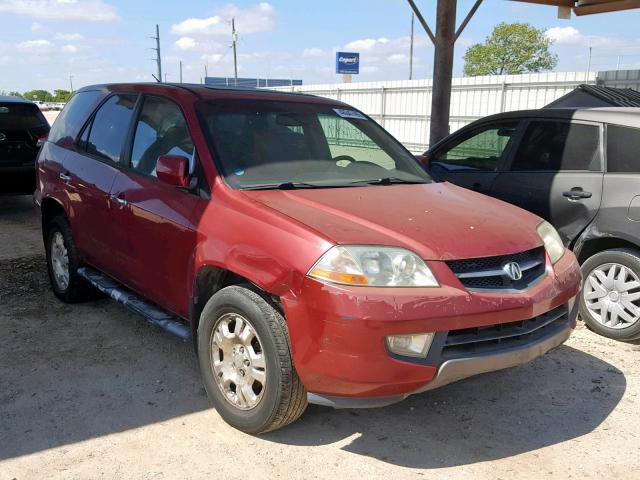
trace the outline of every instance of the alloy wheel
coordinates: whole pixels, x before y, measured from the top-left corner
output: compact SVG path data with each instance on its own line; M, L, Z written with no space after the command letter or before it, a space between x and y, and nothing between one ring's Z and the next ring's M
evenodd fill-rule
M53 273L54 278L57 285L60 290L65 291L69 285L69 260L68 253L62 233L57 231L52 235L50 254Z
M264 394L266 383L266 363L261 342L255 329L247 319L236 313L226 313L219 318L211 336L211 363L217 385L226 400L239 410L250 410L258 405Z

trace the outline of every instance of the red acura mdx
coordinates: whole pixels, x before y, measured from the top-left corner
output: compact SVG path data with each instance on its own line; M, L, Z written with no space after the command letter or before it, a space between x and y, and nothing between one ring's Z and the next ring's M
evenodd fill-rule
M88 299L97 288L132 309L152 323L184 339L193 339L207 392L222 417L232 425L251 434L273 430L298 419L308 402L337 407L383 406L466 377L528 362L564 342L574 327L581 274L573 254L565 248L553 227L523 210L448 183L435 183L408 151L372 119L346 104L313 96L254 90L216 89L200 86L156 84L124 84L87 87L77 92L56 121L38 159L38 187L34 199L41 208L49 275L54 293L66 303Z

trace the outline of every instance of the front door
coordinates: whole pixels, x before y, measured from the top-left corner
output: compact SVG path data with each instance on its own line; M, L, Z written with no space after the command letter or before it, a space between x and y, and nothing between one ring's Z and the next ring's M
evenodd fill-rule
M177 104L165 98L145 95L136 125L127 168L117 175L110 194L120 202L120 234L126 260L121 281L151 300L181 316L188 317L190 284L193 274L199 221L208 202L194 192L165 184L157 179L155 169L158 157L167 154L184 156L190 159L193 167L197 161L191 135L183 114Z
M547 220L556 227L565 244L569 245L594 218L600 206L603 180L602 127L595 123L540 119L529 121L508 167L497 176L491 189L491 195L528 210Z
M506 120L501 122L494 122L476 127L465 129L453 136L443 144L436 146L430 154L430 171L439 180L448 181L457 185L483 193L488 193L500 167L504 162L508 155L517 132L519 120Z

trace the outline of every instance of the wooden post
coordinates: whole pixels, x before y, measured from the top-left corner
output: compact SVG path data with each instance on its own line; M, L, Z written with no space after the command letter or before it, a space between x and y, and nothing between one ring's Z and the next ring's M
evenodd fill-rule
M452 81L453 69L456 13L457 0L438 0L436 26L433 83L430 125L430 146L449 134L449 125Z

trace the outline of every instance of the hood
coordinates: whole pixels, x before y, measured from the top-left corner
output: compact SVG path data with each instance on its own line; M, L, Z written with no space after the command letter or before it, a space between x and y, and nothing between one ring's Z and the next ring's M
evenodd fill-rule
M428 260L447 260L511 254L534 248L544 244L535 230L540 218L519 208L449 183L379 186L349 188L243 191L251 199L302 223L338 244L382 245L403 247L413 251Z

